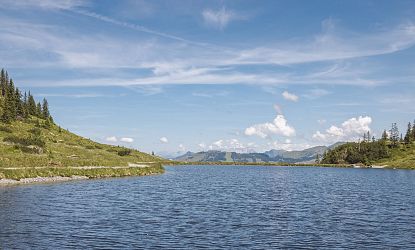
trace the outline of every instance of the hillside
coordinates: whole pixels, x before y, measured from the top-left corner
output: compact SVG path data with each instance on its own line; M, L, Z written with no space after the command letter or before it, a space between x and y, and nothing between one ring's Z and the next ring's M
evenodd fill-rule
M277 150L273 150L267 151L263 153L240 153L232 152L214 151L216 150L199 152L195 153L189 152L174 159L177 161L194 162L241 162L248 163L246 162L258 163L265 162L263 163L274 162L299 163L314 163L318 155L322 156L325 151L344 143L340 142L335 144L328 147L326 146L318 146L310 148L303 150L295 151Z
M366 140L359 142L350 142L335 148L326 152L323 156L321 163L326 164L354 164L370 166L379 166L393 168L398 168L415 169L415 130L409 126L404 140L403 138L399 139L399 133L395 133L395 137L389 138L385 131L381 139L372 141Z
M60 128L56 124L46 125L46 121L33 117L23 121L16 121L9 124L4 124L0 123L0 167L29 167L52 166L128 166L128 163L154 162L158 162L162 159L138 151L125 148L97 143L79 136Z
M0 179L4 177L16 179L41 176L63 176L82 175L90 177L140 175L155 172L161 172L163 171L160 163L163 159L134 150L122 147L113 146L97 143L74 134L65 130L54 124L49 124L44 120L35 117L31 117L23 121L15 121L8 124L0 123ZM95 168L92 166L100 166Z
M31 93L21 93L5 70L1 70L0 75L0 179L8 178L17 179L32 177L45 177L58 176L69 177L77 175L92 177L139 175L164 172L160 163L163 159L131 149L97 143L74 134L61 128L55 124L49 110L49 105L46 99L37 103Z

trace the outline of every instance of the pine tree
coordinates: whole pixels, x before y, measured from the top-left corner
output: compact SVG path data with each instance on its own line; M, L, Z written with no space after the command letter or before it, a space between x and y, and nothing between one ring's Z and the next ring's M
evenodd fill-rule
M48 107L48 103L46 99L44 97L43 101L42 110L42 117L45 119L49 119L50 115L49 109Z
M412 138L415 142L415 119L412 125Z
M412 141L412 127L410 121L408 124L407 131L405 135L405 136L404 140L406 144L410 144Z
M392 146L396 147L398 144L400 138L399 137L399 131L397 127L397 124L396 123L392 123L392 126L390 132L390 139L392 143Z
M14 100L16 109L16 117L20 117L21 118L25 117L24 113L24 109L22 100L22 96L20 91L17 87L15 90Z
M28 97L28 103L27 105L28 109L28 113L31 115L36 115L36 104L34 99L29 90Z
M42 107L40 102L38 102L36 106L36 113L35 115L40 118L42 117Z

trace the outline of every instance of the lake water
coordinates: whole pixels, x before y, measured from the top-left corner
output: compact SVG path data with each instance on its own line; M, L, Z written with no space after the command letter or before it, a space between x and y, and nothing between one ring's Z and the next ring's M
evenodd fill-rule
M166 174L156 176L136 177L78 181L55 184L43 184L9 187L0 187L0 248L82 249L89 248L103 249L114 248L179 248L192 249L196 248L257 249L296 248L351 248L355 249L394 248L415 248L415 171L374 169L353 169L297 167L199 166L166 167Z

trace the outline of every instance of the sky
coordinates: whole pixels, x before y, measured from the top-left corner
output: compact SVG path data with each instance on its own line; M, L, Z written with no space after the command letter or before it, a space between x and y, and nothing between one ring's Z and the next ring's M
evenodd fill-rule
M223 1L95 0L0 0L0 66L7 70L18 87L32 92L39 101L44 97L48 99L55 122L75 133L99 142L125 146L163 155L175 155L188 151L220 150L242 152L261 152L272 149L299 150L318 145L329 145L338 141L356 141L367 131L377 137L394 122L398 123L400 131L405 133L407 124L415 119L415 1L350 0L304 1L253 0Z

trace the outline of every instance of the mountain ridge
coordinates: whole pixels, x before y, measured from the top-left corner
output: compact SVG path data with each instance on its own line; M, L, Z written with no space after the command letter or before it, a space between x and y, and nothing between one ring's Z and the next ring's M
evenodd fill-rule
M182 155L173 159L177 161L194 162L251 162L255 163L262 162L276 162L299 163L310 163L315 161L318 154L320 158L327 150L332 149L336 147L345 143L346 142L338 142L328 146L317 146L309 148L302 150L291 151L283 150L278 150L274 149L260 153L243 153L231 152L216 150L203 151L197 152L193 152L189 151Z

